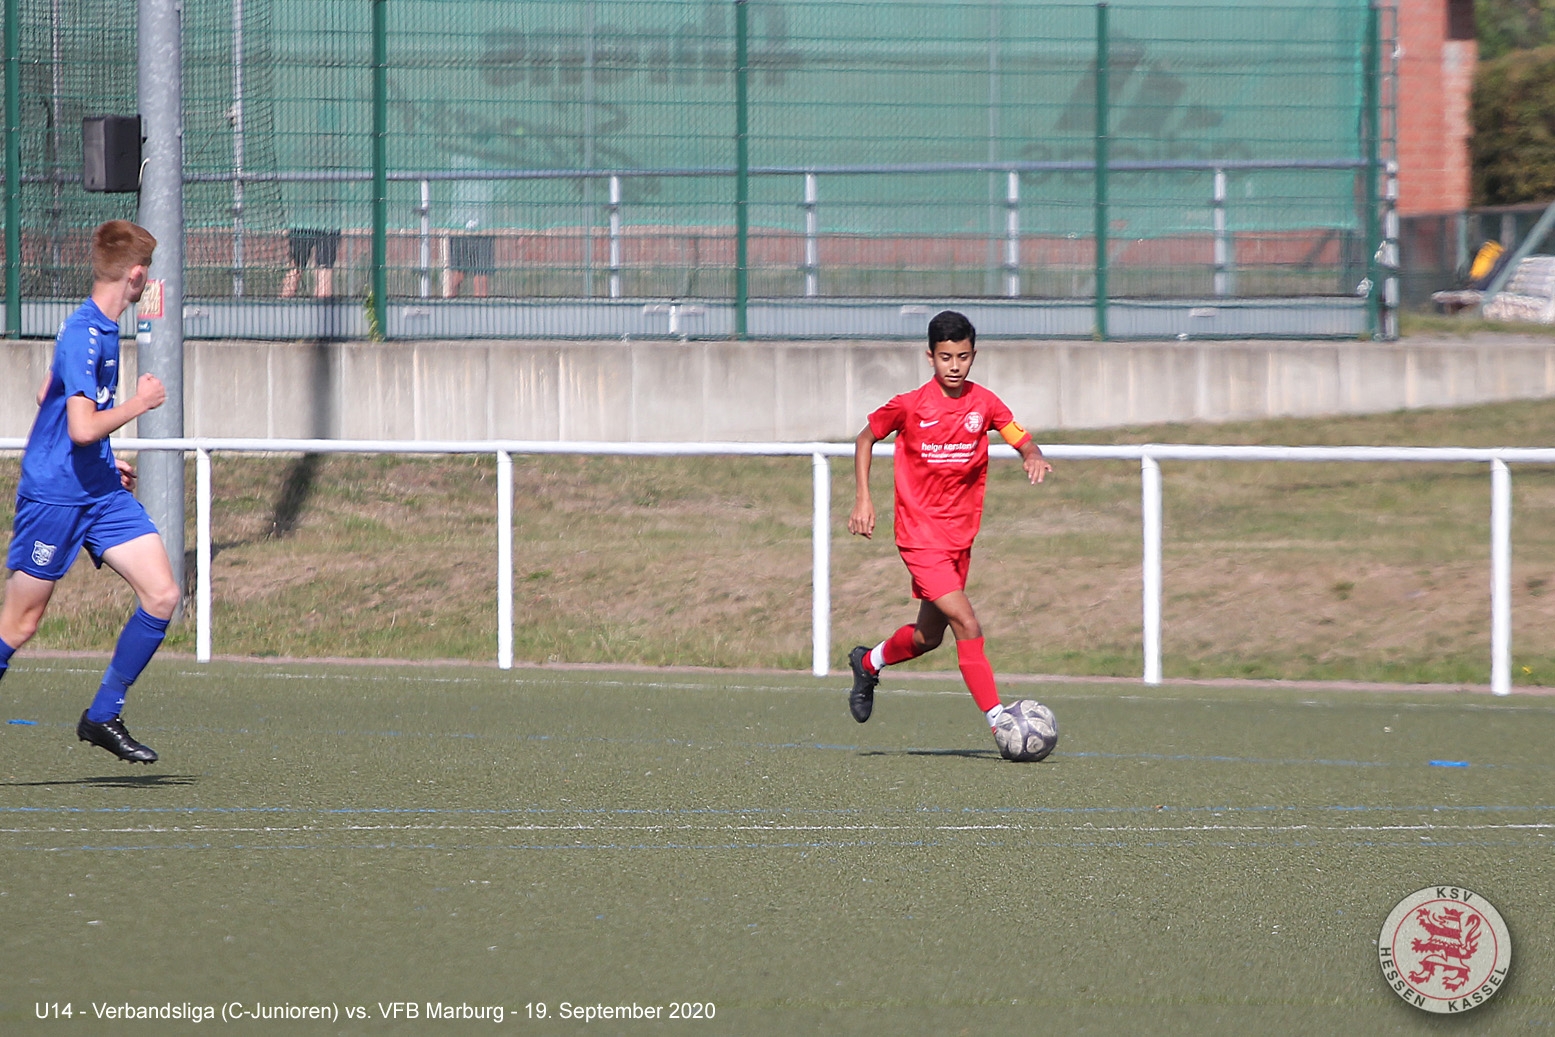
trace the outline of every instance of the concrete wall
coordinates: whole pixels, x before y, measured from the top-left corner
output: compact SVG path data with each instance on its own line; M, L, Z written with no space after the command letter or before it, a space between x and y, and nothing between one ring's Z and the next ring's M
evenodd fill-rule
M270 343L197 341L186 345L186 429L188 436L428 439L841 441L853 438L874 406L930 377L922 348L904 343L585 342ZM973 378L995 390L1031 429L1093 428L1142 423L1376 412L1555 396L1555 339L1530 335L1408 339L1397 342L987 342L980 348ZM26 436L52 349L51 341L0 343L0 436ZM126 341L122 385L132 387L138 372L132 343Z

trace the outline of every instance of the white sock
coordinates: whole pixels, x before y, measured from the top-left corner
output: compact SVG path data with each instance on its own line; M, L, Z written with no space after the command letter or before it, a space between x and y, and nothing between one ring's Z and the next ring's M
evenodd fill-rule
M887 665L884 660L884 654L885 642L881 642L870 652L870 661L877 675Z

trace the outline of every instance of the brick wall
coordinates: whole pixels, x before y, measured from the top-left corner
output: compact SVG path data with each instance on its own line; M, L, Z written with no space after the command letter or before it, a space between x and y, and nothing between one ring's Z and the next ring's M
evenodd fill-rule
M1399 61L1398 104L1399 212L1404 215L1451 212L1465 209L1470 202L1469 135L1469 104L1477 58L1477 43L1472 37L1472 3L1465 0L1399 0L1398 34L1402 53Z

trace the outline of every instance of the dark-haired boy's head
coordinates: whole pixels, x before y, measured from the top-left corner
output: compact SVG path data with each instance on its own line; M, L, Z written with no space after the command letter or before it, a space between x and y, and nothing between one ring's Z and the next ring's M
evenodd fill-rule
M127 220L115 219L101 224L93 233L91 259L94 283L110 283L119 281L135 266L150 267L157 240L145 229Z
M933 317L928 326L928 346L931 351L938 342L967 342L975 349L976 341L976 334L974 326L963 314L955 311L945 310Z

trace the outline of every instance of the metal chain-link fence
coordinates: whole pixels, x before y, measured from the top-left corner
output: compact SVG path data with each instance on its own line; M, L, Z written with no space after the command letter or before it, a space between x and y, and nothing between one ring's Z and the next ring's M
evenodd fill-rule
M378 314L395 333L525 334L522 307L683 308L656 321L734 307L739 332L751 303L771 303L776 333L807 334L843 301L979 300L1077 315L1075 327L1105 332L1109 303L1178 304L1196 310L1256 303L1240 334L1334 333L1299 314L1348 307L1336 333L1378 327L1386 164L1392 153L1387 74L1392 26L1363 0L1091 4L934 0L386 0L383 92L373 90L373 0L184 0L184 143L188 240L187 300L211 319L187 333L256 336L294 331L277 307L324 299L358 308L379 275L388 299ZM134 195L88 195L80 186L82 116L135 111L134 12L111 0L7 0L8 81L19 159L5 217L17 247L5 266L23 301L68 301L84 292L86 236L102 218L134 215ZM386 119L383 218L374 226L374 111ZM1032 322L1032 333L1064 333L1065 320ZM574 317L577 335L617 325ZM374 232L383 240L384 271L372 268Z

